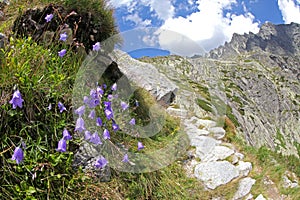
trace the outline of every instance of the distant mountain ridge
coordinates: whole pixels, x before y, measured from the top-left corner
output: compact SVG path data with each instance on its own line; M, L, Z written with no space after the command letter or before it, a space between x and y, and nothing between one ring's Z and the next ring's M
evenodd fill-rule
M235 33L232 38L230 42L227 42L223 45L213 50L208 53L207 57L216 59L223 58L227 58L234 54L239 54L247 52L256 51L262 51L274 54L285 56L295 56L300 54L300 24L295 23L275 25L269 22L267 22L261 26L260 31L256 34L252 33L241 35Z

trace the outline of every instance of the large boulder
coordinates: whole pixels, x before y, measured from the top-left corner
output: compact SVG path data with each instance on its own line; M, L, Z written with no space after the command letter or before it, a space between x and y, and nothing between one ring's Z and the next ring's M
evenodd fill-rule
M174 101L178 88L174 83L169 80L166 76L158 71L156 67L151 64L145 63L132 58L126 53L119 50L115 50L111 55L115 62L118 63L118 66L123 74L134 84L145 89L150 92L161 105L166 106L170 105Z

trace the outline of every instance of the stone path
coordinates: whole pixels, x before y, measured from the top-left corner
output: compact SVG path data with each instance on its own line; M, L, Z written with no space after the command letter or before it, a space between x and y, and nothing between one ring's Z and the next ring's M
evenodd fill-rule
M239 181L239 185L233 199L241 199L247 196L247 199L252 199L251 190L252 187L256 181L250 177L248 175L252 169L252 163L243 161L244 155L236 150L234 146L221 140L225 137L226 132L222 127L218 127L216 122L211 120L203 119L196 117L192 112L196 110L199 111L199 108L194 109L195 105L191 105L190 95L185 95L191 93L188 91L180 91L177 95L177 100L180 99L180 104L181 108L174 108L170 107L166 110L173 116L180 117L184 129L190 140L190 144L193 148L189 152L190 159L186 162L184 167L186 170L189 177L194 177L203 182L205 187L212 190L222 185L229 183L234 180ZM202 115L198 113L198 117Z

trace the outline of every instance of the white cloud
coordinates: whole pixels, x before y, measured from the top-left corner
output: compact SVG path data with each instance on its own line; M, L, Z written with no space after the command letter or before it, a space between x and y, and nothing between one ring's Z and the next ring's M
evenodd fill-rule
M174 7L169 0L151 0L150 3L151 9L155 11L160 19L165 20L174 16L175 7L174 9Z
M202 47L207 51L217 47L222 44L226 41L230 40L234 32L242 34L250 31L255 33L259 32L258 23L254 22L254 17L251 13L247 12L243 15L238 15L227 13L225 17L223 14L223 9L231 9L232 5L238 3L234 0L198 0L197 2L199 11L191 14L185 18L181 17L167 19L164 24L161 28L167 30L173 31L183 35L189 38L194 41ZM164 49L165 47L171 48L173 46L171 44L167 44L166 45L167 41L161 41L166 37L160 37L161 45ZM190 51L187 46L186 52Z
M129 9L129 11L131 11L137 8L138 4L138 2L143 5L146 6L150 6L151 10L156 12L157 17L163 20L165 20L174 16L175 9L170 0L135 0L137 1L131 0L110 0L109 3L111 5L116 8L123 6L127 6Z
M278 5L283 17L283 19L285 23L289 23L293 22L300 23L300 4L299 6L300 1L298 0L297 1L298 5L292 0L278 0Z
M132 14L134 15L128 15L125 17L123 18L128 21L133 21L137 26L142 27L148 26L151 25L151 20L147 19L143 21L142 18L141 19L137 13Z
M114 7L119 7L125 5L129 5L132 0L110 0L108 3Z

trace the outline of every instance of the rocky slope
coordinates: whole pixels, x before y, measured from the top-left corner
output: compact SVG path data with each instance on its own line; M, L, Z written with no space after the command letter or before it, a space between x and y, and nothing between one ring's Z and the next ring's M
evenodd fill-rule
M241 128L241 132L247 141L252 145L258 146L265 145L273 149L277 149L287 154L293 154L299 157L300 151L299 145L300 141L300 120L299 116L300 112L300 86L299 82L300 78L300 25L295 23L284 25L274 25L270 23L266 23L261 28L258 34L251 34L239 35L235 34L230 42L212 51L208 54L208 58L215 58L214 62L220 73L221 78L226 89L226 94L228 102ZM190 62L197 66L202 66L203 59L195 59Z
M208 53L206 57L201 57L192 59L175 56L163 57L154 59L144 58L144 61L153 63L160 66L165 65L169 66L168 73L170 78L174 77L178 73L187 78L192 82L199 95L194 101L200 100L200 104L203 110L209 111L214 115L221 115L226 114L237 127L240 135L242 135L249 144L259 147L264 145L274 150L287 154L292 154L299 157L300 151L300 82L300 25L293 23L286 25L274 25L270 23L265 23L261 28L258 34L253 33L242 35L235 34L230 42Z

